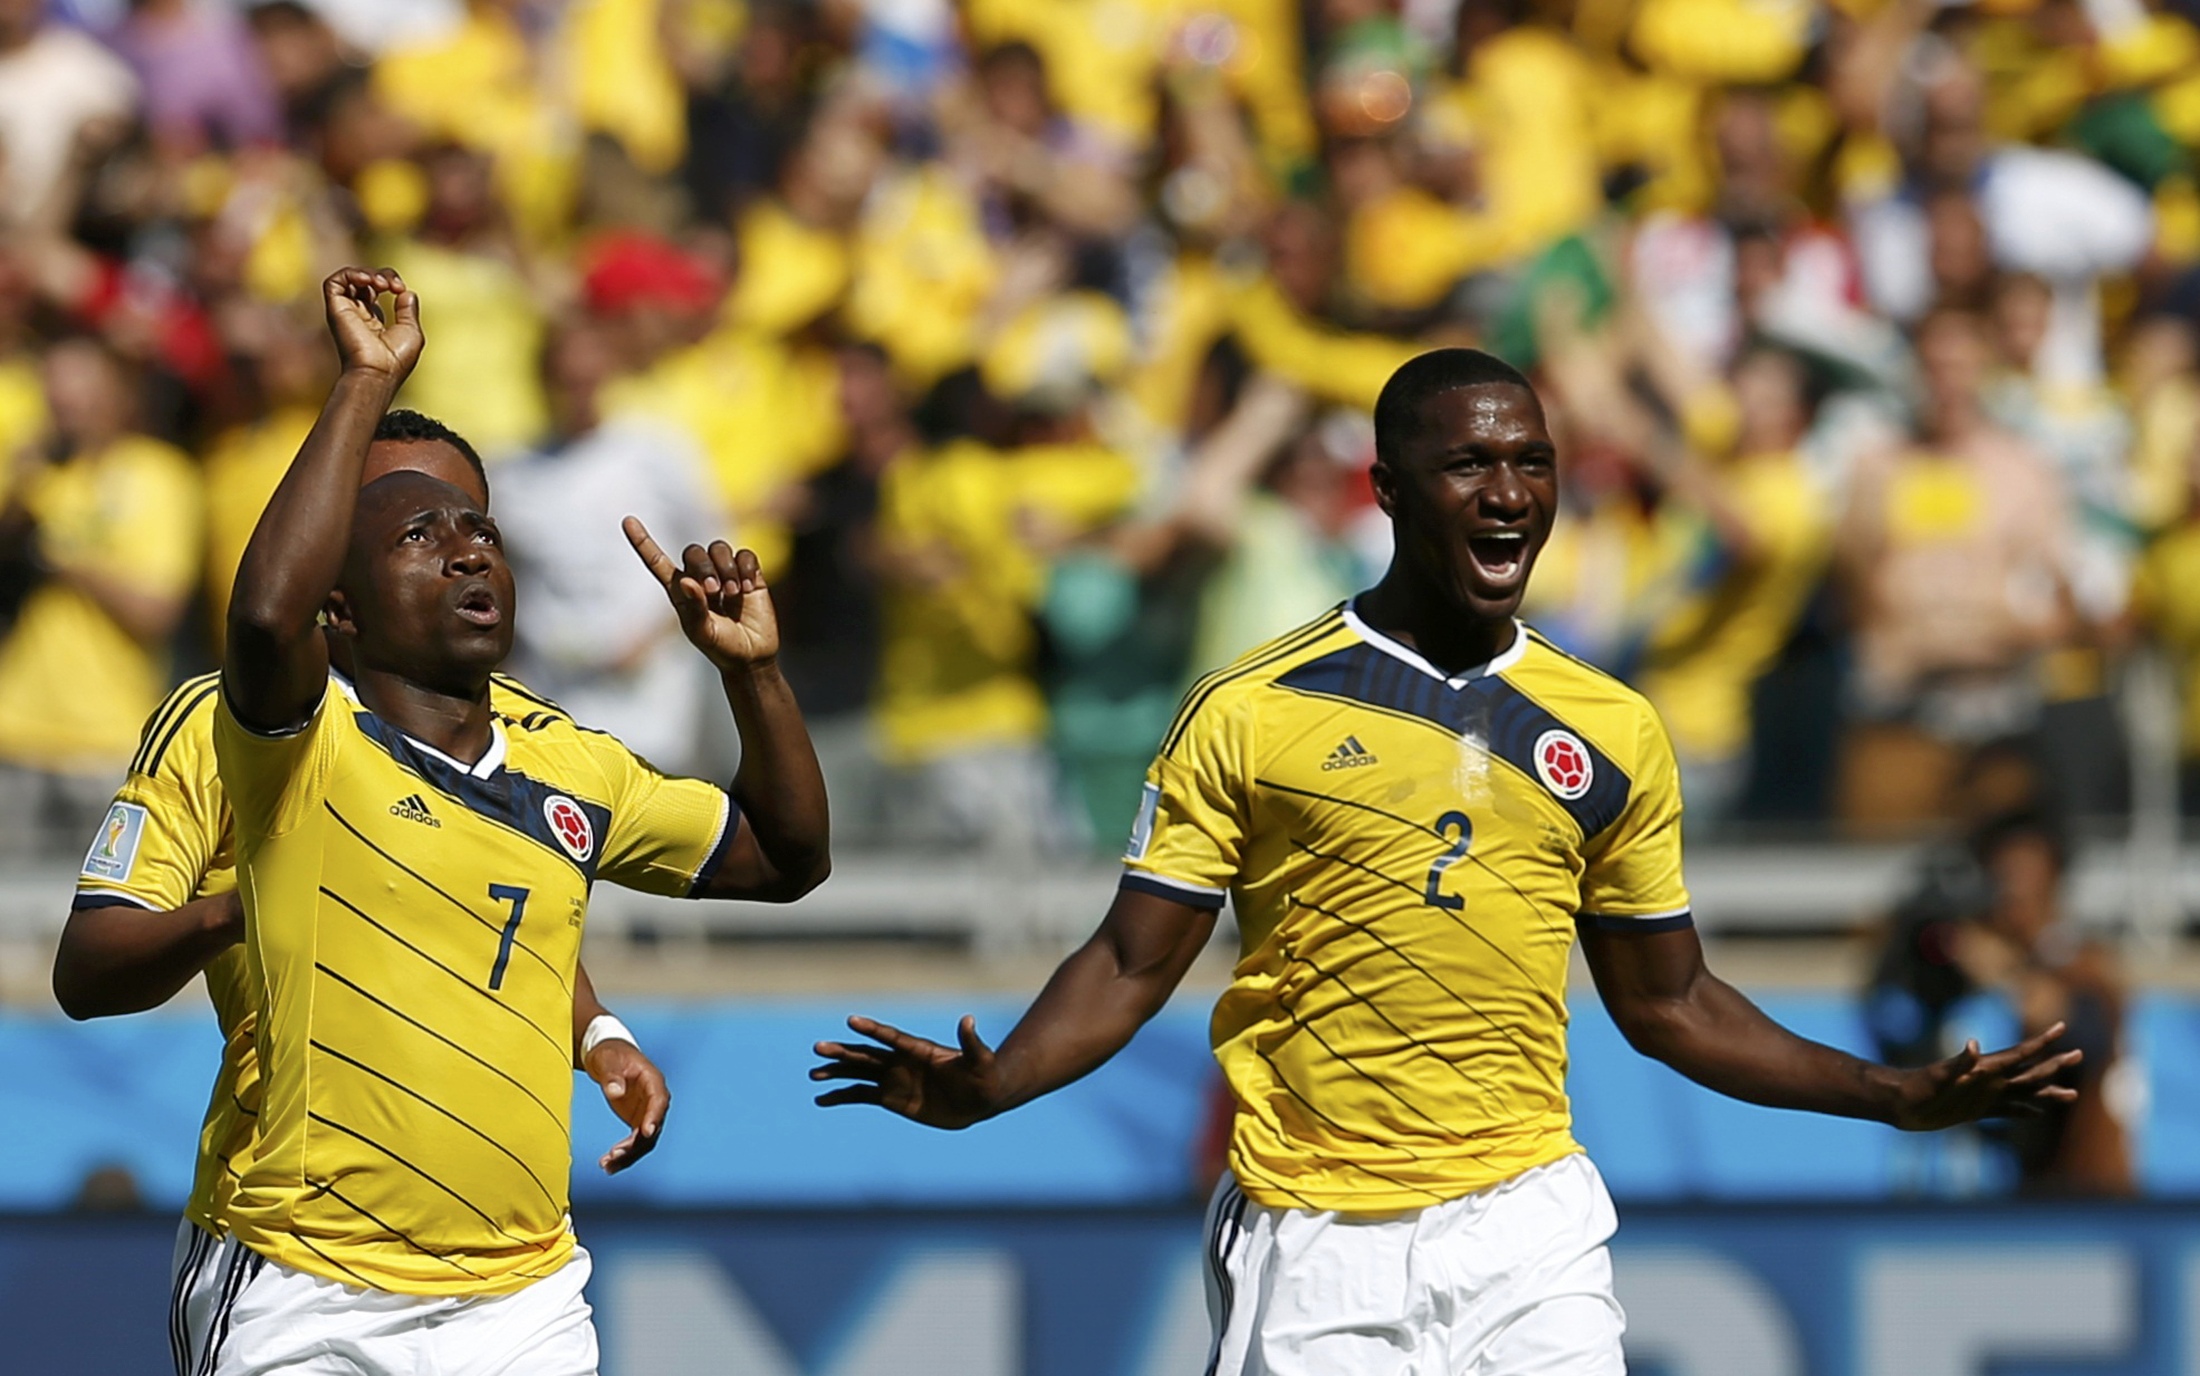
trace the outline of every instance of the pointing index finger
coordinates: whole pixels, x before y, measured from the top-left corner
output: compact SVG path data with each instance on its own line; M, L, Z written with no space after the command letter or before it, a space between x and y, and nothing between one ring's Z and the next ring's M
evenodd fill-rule
M629 515L622 522L622 529L631 545L654 577L665 587L670 588L678 574L678 569L653 538L639 518Z

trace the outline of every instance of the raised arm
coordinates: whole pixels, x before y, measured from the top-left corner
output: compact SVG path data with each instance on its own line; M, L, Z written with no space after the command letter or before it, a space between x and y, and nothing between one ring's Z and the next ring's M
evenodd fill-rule
M994 1116L1081 1079L1113 1056L1163 1007L1213 933L1217 912L1140 891L1122 890L1094 935L1061 965L997 1051L980 1040L972 1016L960 1021L957 1047L947 1047L861 1016L849 1018L850 1028L881 1045L820 1042L813 1048L827 1063L810 1071L812 1081L852 1080L857 1082L817 1096L819 1105L874 1104L935 1128L959 1129Z
M417 299L393 270L345 268L324 281L324 306L343 369L314 427L270 500L242 557L228 614L223 684L231 708L246 726L270 732L296 728L310 716L325 689L329 659L317 621L341 573L363 467L375 429L423 347ZM392 294L395 307L386 321L377 303L380 294Z
M1588 962L1606 1009L1634 1048L1714 1091L1755 1104L1879 1121L1908 1130L1933 1130L1989 1116L2037 1111L2050 1103L2072 1101L2076 1091L2053 1083L2056 1076L2081 1058L2077 1050L2053 1055L2048 1049L2064 1030L2060 1023L2012 1049L1982 1055L1975 1042L1948 1060L1908 1071L1871 1063L1792 1034L1707 969L1695 929L1638 932L1584 927L1582 937Z
M779 633L768 587L752 551L733 551L724 541L686 547L683 567L672 562L638 519L628 516L623 526L631 544L671 599L685 635L718 671L741 741L741 762L729 791L737 810L736 831L725 855L697 897L789 902L813 889L829 875L829 815L824 779L796 700L778 666Z

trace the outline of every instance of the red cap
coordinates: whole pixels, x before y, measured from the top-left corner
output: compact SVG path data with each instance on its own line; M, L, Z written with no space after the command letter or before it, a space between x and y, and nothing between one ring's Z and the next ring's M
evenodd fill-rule
M640 306L653 306L678 311L705 311L717 304L725 285L710 267L663 238L636 231L616 231L597 240L583 256L585 303L597 314L616 314Z

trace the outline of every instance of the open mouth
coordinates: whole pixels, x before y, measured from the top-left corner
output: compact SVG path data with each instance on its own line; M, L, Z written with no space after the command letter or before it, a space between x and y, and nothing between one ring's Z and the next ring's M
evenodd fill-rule
M1525 531L1496 530L1484 532L1470 536L1467 543L1470 556L1478 572L1489 583L1503 585L1516 581L1523 574L1528 543Z
M456 611L461 619L482 627L495 627L502 621L502 611L494 592L485 584L476 583L463 590L457 599Z

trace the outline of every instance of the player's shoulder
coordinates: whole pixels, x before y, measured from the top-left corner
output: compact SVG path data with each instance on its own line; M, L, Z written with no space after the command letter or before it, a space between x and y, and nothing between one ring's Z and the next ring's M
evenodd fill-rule
M542 730L558 723L570 728L576 725L569 713L553 700L529 687L513 676L500 672L492 674L490 684L490 708L513 725L529 730Z
M152 777L194 767L199 761L212 761L212 739L220 679L219 673L205 673L178 684L146 720L128 770L134 776Z
M1647 699L1638 691L1610 672L1566 650L1544 633L1523 623L1520 628L1526 642L1519 659L1509 672L1509 676L1533 680L1541 685L1585 698L1622 704L1647 706Z
M1353 637L1339 606L1287 633L1269 640L1197 680L1186 693L1163 741L1163 755L1173 752L1190 731L1248 707L1285 675L1352 642Z
M492 679L492 707L505 726L511 767L546 784L591 796L609 805L630 780L640 757L613 734L584 725L552 701L502 674Z
M1525 644L1519 660L1505 671L1504 678L1516 689L1540 702L1548 711L1591 738L1608 753L1633 755L1636 742L1659 721L1656 710L1644 695L1609 672L1571 654L1542 633L1524 625Z

